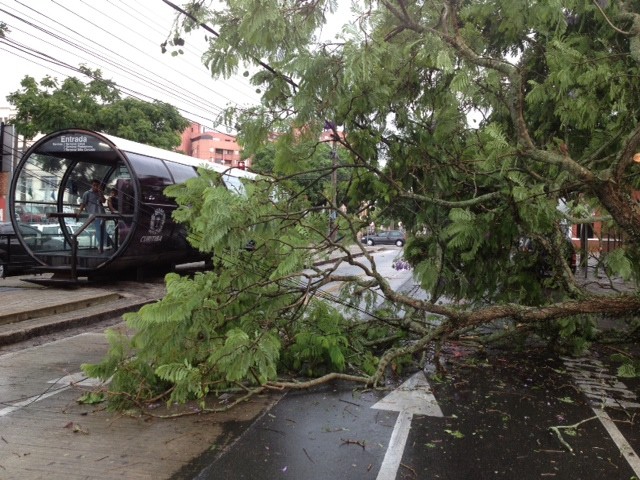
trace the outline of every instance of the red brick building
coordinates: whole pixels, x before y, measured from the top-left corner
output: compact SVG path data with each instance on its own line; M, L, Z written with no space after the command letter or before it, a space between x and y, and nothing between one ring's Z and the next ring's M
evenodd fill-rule
M193 122L182 134L182 141L178 150L190 156L215 163L232 167L250 167L250 160L243 161L241 158L241 149L234 136L215 131Z

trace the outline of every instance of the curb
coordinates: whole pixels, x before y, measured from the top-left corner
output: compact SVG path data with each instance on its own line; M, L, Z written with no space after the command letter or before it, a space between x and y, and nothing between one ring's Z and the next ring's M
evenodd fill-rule
M0 347L23 341L42 335L56 333L71 328L85 326L122 315L139 309L146 304L153 303L156 299L133 300L125 299L114 302L74 311L61 315L56 314L56 318L48 317L38 317L2 326L0 333Z
M0 325L4 325L52 315L57 315L79 310L116 301L123 297L117 293L108 292L103 294L81 299L28 310L21 310L16 312L12 312L4 314L0 314Z

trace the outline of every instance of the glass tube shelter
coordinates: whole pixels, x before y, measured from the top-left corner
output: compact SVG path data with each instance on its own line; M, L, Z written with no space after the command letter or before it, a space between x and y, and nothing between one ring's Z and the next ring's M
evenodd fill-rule
M14 228L22 244L39 265L38 270L53 272L64 278L92 277L119 270L143 267L147 265L171 265L203 260L203 255L188 244L185 227L173 221L171 213L177 207L174 200L163 195L165 187L197 176L197 167L211 168L220 172L227 187L242 189L241 178L255 179L255 174L210 163L184 155L97 132L78 129L67 129L50 134L35 142L22 158L14 173L9 191L9 210L14 227L19 223L31 225L43 233L35 240L22 238L19 228ZM106 207L104 214L76 215L84 192L91 189L91 180L98 180L106 197L113 191L117 212L112 214Z

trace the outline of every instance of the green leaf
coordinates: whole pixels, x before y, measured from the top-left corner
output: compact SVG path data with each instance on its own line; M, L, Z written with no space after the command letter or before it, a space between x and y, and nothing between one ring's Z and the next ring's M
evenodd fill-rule
M77 399L77 403L81 404L92 405L98 404L104 402L106 398L104 392L95 392L87 392L82 395Z
M634 378L640 376L640 371L637 370L635 366L629 363L624 364L619 366L617 370L617 376L624 378Z
M442 70L446 73L452 71L453 67L453 63L449 55L449 51L442 49L437 54L435 67Z
M455 438L458 439L464 438L465 435L459 431L458 430L454 430L446 429L444 431Z

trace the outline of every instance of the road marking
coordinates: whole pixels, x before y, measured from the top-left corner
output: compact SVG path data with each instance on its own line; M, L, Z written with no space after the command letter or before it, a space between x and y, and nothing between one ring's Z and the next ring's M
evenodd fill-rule
M612 419L609 416L603 409L598 409L591 407L600 421L605 428L623 456L627 461L637 477L640 477L640 459L626 439L619 430Z
M78 373L68 375L46 382L48 383L61 386L58 388L52 389L37 395L35 395L19 402L11 404L8 406L0 410L0 417L5 416L23 407L28 406L65 391L75 385L90 386L98 386L104 384L98 379L88 378L82 373L78 372Z
M640 403L637 402L637 396L627 388L625 384L619 380L617 376L609 374L606 366L599 360L587 358L573 358L561 357L567 370L583 393L587 396L592 406L628 409L640 408Z
M587 397L595 414L609 434L611 438L636 475L640 478L640 459L626 439L604 409L606 407L621 408L625 410L629 409L640 408L636 395L632 392L614 375L607 373L607 367L599 360L587 358L581 358L575 359L562 357L568 372L580 389Z
M49 391L41 394L30 397L20 402L12 404L9 406L0 410L0 417L5 416L23 407L28 406L38 401L40 401L57 394L69 388L70 387L63 387L58 389Z
M95 378L91 378L87 377L84 373L80 372L64 376L57 379L48 381L47 383L57 384L61 385L65 385L69 387L74 385L91 386L99 386L105 384L100 380Z
M411 426L413 414L443 417L443 414L422 371L418 372L411 377L395 390L370 408L383 410L398 411L399 414L390 439L388 448L376 480L395 480L402 458Z

